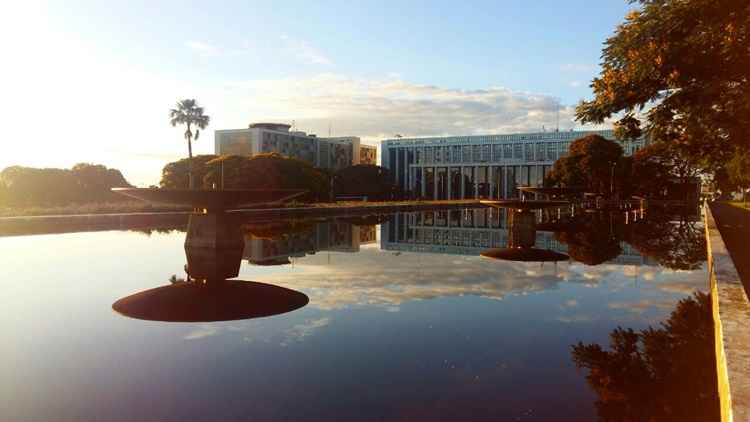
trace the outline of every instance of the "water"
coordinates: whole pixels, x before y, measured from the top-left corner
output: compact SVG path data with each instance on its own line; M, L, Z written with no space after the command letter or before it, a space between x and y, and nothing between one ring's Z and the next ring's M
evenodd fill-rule
M369 220L332 220L298 225L292 233L255 228L256 236L247 233L238 279L268 283L306 294L310 303L294 311L262 318L207 323L163 322L128 318L111 310L114 302L137 292L169 284L169 276L185 277L185 231L153 232L117 231L0 237L4 289L0 330L7 336L0 354L0 421L161 420L597 420L597 416L633 414L624 403L648 413L664 406L637 398L651 387L641 385L635 393L613 399L587 378L589 366L575 367L573 344L599 344L607 351L612 330L619 326L639 330L665 322L680 300L707 288L707 275L700 254L700 227L692 221L682 226L664 220L638 230L619 217L583 216L570 234L537 231L536 246L562 252L596 265L587 265L573 260L555 263L497 261L479 256L482 250L507 243L502 214L465 212L400 214L374 226ZM700 368L684 376L703 390L697 392L668 380L656 380L657 396L680 400L688 410L713 406L710 380L699 380ZM655 240L643 234L660 229L674 238L667 251L662 236ZM450 220L462 227L440 227ZM633 382L633 377L620 371L620 377ZM688 332L707 331L703 325ZM645 257L634 245L650 253Z

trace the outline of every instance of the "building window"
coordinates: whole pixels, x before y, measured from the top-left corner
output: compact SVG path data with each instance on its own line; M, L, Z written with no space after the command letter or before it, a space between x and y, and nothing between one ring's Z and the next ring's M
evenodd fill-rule
M451 163L460 163L461 161L461 147L457 145L455 145L450 147L451 151Z
M512 155L513 149L511 144L504 144L503 147L504 152L503 157L506 160L510 160L513 158Z
M525 161L529 162L534 160L534 156L533 145L529 143L525 145Z
M517 143L516 145L515 143L513 150L514 154L513 155L513 159L518 160L522 160L523 158L523 144Z
M492 161L494 162L498 162L502 160L502 145L500 144L494 144L492 147Z
M477 162L481 160L481 146L479 145L474 145L473 148L473 162Z
M430 164L434 162L434 147L426 147L425 150L425 163L429 163Z
M537 143L535 148L536 152L535 159L537 161L544 161L544 144L542 143Z
M471 146L462 146L462 162L464 163L468 163L472 162Z
M435 163L439 163L443 162L443 148L439 146L437 147L435 147L435 152L434 161Z
M481 152L480 161L485 162L489 161L490 157L490 145L486 144L481 146Z

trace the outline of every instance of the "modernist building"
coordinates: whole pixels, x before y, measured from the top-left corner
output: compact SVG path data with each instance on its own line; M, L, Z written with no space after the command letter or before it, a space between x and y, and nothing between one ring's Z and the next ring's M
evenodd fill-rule
M615 139L613 130L581 131L526 133L517 134L386 139L381 143L382 166L390 169L400 187L416 196L429 199L493 198L518 197L517 186L539 186L557 159L566 154L572 141L590 134L597 134L611 140ZM646 142L640 139L622 145L626 155L632 154Z
M315 166L323 169L336 170L357 164L376 164L377 151L376 147L361 144L359 137L342 137L320 138L315 135L299 131L290 131L291 126L287 124L271 123L256 123L250 125L247 129L215 130L215 154L220 155L228 154L253 156L257 154L275 152L309 162Z

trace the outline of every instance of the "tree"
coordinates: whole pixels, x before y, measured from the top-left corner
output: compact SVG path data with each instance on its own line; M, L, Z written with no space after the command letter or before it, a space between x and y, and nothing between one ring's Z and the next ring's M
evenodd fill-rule
M600 123L618 113L621 117L615 125L618 133L625 138L638 136L643 129L651 142L664 143L677 148L683 158L693 157L691 164L712 171L719 171L732 156L750 147L750 139L746 135L750 126L750 11L746 1L728 0L637 0L641 7L631 12L604 45L600 75L591 83L595 96L593 100L581 102L576 109L577 119L584 123L589 122Z
M671 216L655 212L650 212L648 218L637 221L630 225L627 241L640 253L657 261L660 265L673 270L698 270L706 259L706 249L705 234L702 227L682 215L677 220Z
M731 183L740 188L743 194L743 204L746 203L747 189L750 188L750 151L745 150L735 155L729 163L728 162L727 169Z
M366 164L364 165L356 165L347 167L340 170L334 174L334 191L337 196L366 196L371 200L382 200L389 199L396 189L392 175L388 169L375 165Z
M605 220L603 214L591 215L593 216L581 215L572 218L564 231L555 232L555 239L566 244L568 255L574 260L591 266L598 265L618 257L622 251L620 244L621 234L621 224L612 220Z
M632 174L636 191L640 194L646 196L656 196L670 187L684 186L696 180L699 175L698 166L693 157L682 153L672 144L660 142L650 144L636 152L633 157Z
M184 99L176 102L176 108L170 110L170 124L174 127L178 125L186 125L186 130L183 137L187 140L188 146L189 158L188 165L188 172L189 188L194 189L194 183L192 171L192 139L198 140L201 129L205 129L209 123L210 117L204 114L204 109L198 105L195 99ZM196 126L195 135L192 131L192 126Z
M329 178L325 173L304 161L293 158L285 157L277 153L269 153L250 156L227 155L223 156L209 155L198 155L192 160L194 178L200 182L200 188L208 189L221 186L223 173L225 189L298 189L307 190L307 194L297 200L310 201L322 201L327 200L330 188ZM183 159L168 164L163 168L160 186L164 188L184 188L188 182L189 159Z
M47 168L36 168L17 166L6 167L0 174L0 184L4 190L2 202L6 206L18 207L31 206L57 206L74 204L110 202L125 201L125 197L112 193L109 188L116 187L127 187L131 186L118 170L108 168L102 165L81 163L76 165L71 169Z
M598 397L596 404L599 421L662 421L717 420L719 416L719 404L714 347L713 324L710 295L696 292L693 296L681 300L666 322L656 329L650 327L639 332L618 327L610 333L610 350L605 350L600 344L579 344L572 346L572 358L577 367L588 370L587 381Z
M617 166L623 155L623 148L616 143L594 134L577 139L571 143L568 154L556 161L546 183L546 184L570 187L582 186L591 192L604 193L610 193Z
M198 155L190 159L181 159L177 161L166 164L163 168L160 183L160 188L177 189L184 189L190 187L190 178L191 170L195 180L203 180L209 169L205 164L218 156L210 155Z

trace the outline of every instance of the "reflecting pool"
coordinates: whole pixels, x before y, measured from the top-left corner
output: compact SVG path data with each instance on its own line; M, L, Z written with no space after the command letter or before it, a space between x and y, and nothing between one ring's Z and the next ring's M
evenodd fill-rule
M707 284L702 230L696 219L657 215L642 217L593 213L555 218L538 213L532 246L569 258L547 262L487 258L479 255L490 248L510 248L506 212L485 209L411 213L301 221L237 222L242 241L239 251L202 255L185 246L185 224L167 230L111 231L0 237L4 289L0 327L7 337L0 354L0 420L69 421L94 420L559 420L688 420L714 420L718 413L713 370L712 329L707 303ZM141 314L130 314L113 303L155 289L163 289L137 303ZM165 318L163 310L178 309Z

